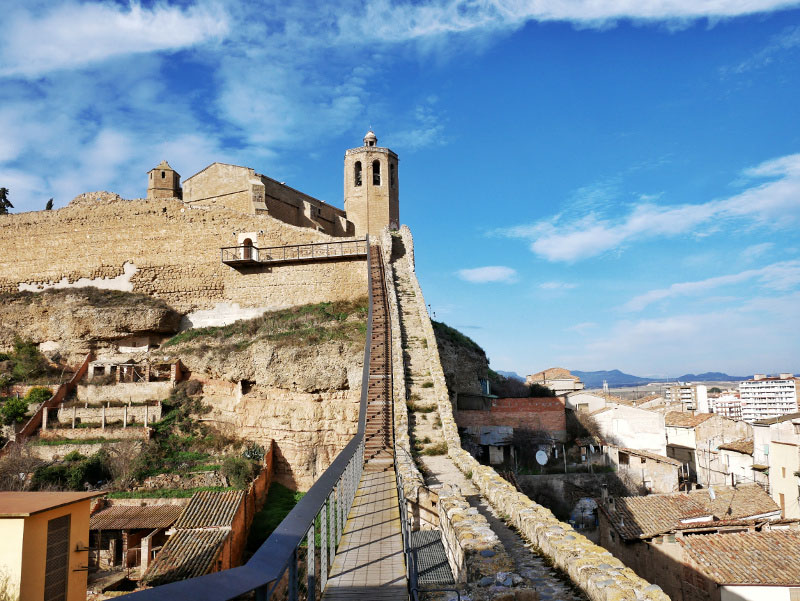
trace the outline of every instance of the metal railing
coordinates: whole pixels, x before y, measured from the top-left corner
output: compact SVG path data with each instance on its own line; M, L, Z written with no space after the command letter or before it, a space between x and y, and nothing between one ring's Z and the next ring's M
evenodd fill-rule
M287 262L326 260L331 259L366 256L368 255L368 244L367 239L313 243L260 248L250 245L244 245L221 248L221 262L228 264L263 264Z
M286 584L289 601L296 601L300 595L300 586L304 588L305 600L315 601L318 593L324 590L348 514L352 506L360 480L364 461L364 445L372 338L373 302L371 264L367 261L369 304L358 426L357 433L310 489L248 561L242 566L164 585L131 594L128 598L137 601L174 601L178 599L190 599L194 601L227 601L247 593L255 592L257 601L266 601L286 578ZM305 575L301 579L300 568L305 563ZM317 546L320 552L319 563L316 557Z

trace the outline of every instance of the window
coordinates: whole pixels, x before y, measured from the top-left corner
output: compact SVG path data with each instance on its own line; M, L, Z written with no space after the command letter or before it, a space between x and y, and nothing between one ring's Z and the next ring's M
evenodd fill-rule
M392 162L390 165L390 184L392 188L394 187L396 182L395 177L395 166Z
M47 543L45 565L44 601L65 601L67 597L67 591L70 544L70 526L71 518L69 514L61 517L49 520L47 528Z
M373 178L373 185L381 185L381 166L380 161L376 160L372 162Z
M165 171L161 171L161 178L164 179L165 179Z
M362 165L360 161L357 161L354 166L354 185L357 187L362 185Z

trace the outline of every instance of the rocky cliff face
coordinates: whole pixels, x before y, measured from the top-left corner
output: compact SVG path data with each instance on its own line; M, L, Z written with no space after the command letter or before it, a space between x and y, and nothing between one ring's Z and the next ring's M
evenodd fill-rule
M91 350L102 350L111 347L113 342L132 336L154 335L162 337L177 332L181 315L163 302L144 295L91 288L49 290L39 293L23 292L0 295L0 349L10 348L15 338L30 340L43 346L43 350L58 352L68 363L82 357Z
M467 393L482 394L479 379L487 379L489 364L485 353L481 347L467 336L441 322L432 321L434 331L439 354L448 389L451 395L457 393Z

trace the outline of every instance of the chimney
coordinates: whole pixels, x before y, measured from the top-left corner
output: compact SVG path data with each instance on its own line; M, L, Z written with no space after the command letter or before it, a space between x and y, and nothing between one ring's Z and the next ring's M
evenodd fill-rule
M609 496L608 499L607 503L608 509L610 512L616 512L615 502L615 498L613 496Z
M608 491L608 485L604 483L602 484L601 485L601 501L603 505L607 505L608 503L609 496Z

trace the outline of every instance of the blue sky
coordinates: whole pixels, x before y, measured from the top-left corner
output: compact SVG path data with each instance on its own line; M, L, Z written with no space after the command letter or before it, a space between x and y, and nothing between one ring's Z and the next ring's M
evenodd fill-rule
M358 145L369 125L400 156L401 218L415 234L419 277L435 317L463 330L486 348L494 368L525 373L557 365L580 370L619 369L641 375L669 375L718 369L742 376L753 372L800 371L800 47L800 3L771 0L607 0L387 2L234 2L229 0L157 2L0 1L5 30L0 42L0 185L10 188L15 211L40 210L51 196L59 208L81 192L106 189L132 199L144 195L145 172L165 157L185 178L215 160L244 164L341 207L343 150Z

